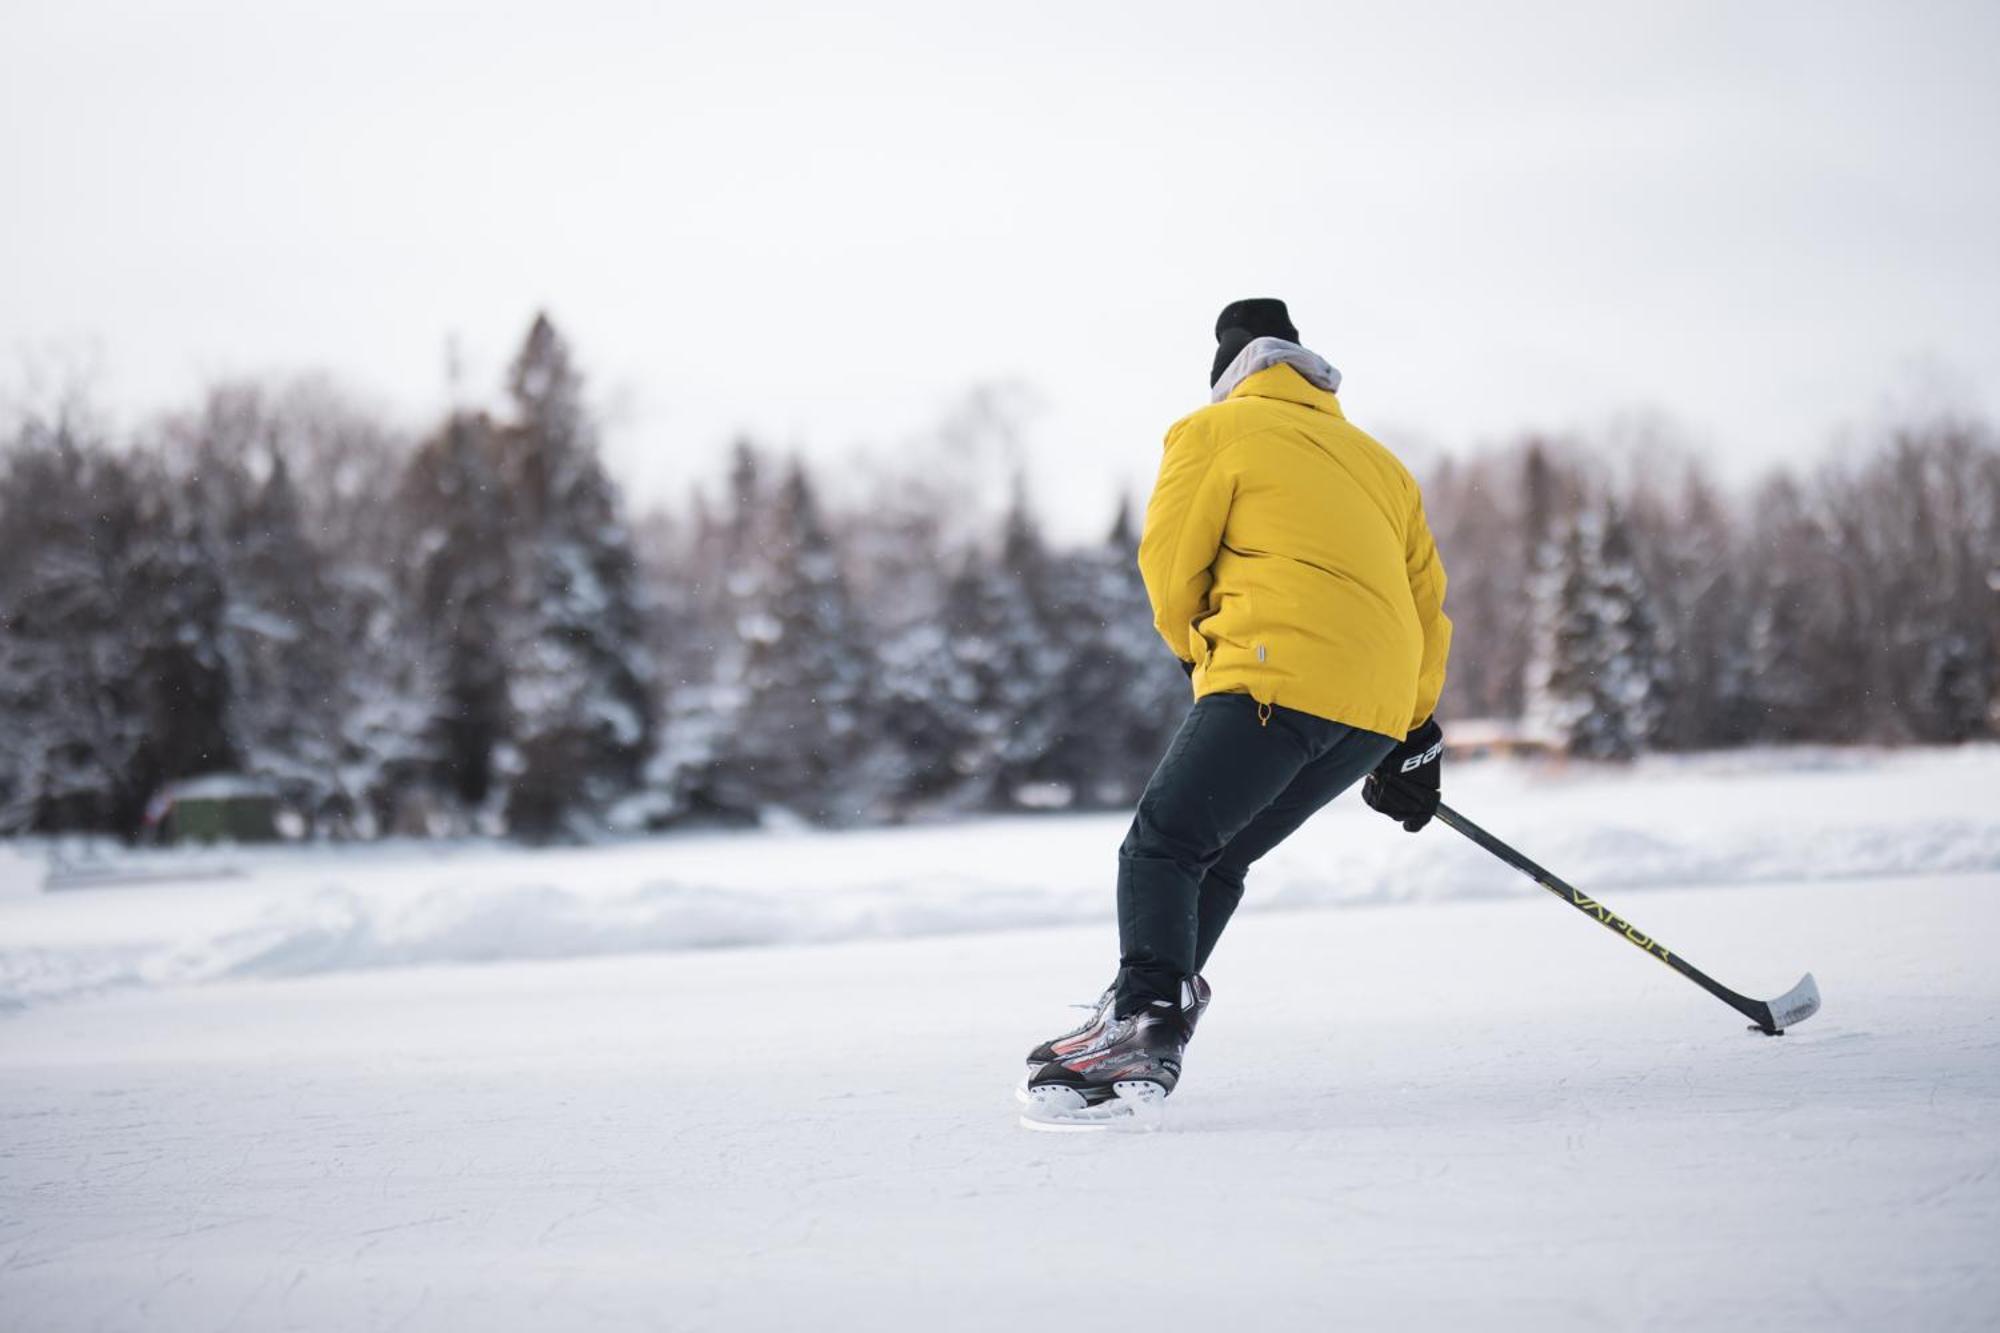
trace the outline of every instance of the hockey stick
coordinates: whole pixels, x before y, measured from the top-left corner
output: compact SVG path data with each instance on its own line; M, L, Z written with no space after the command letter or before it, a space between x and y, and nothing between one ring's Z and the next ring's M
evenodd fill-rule
M1754 1000L1723 986L1609 909L1578 890L1441 802L1435 817L1493 855L1535 880L1539 885L1651 955L1752 1020L1752 1029L1772 1037L1816 1014L1822 1004L1816 982L1809 972L1791 991L1769 1001Z

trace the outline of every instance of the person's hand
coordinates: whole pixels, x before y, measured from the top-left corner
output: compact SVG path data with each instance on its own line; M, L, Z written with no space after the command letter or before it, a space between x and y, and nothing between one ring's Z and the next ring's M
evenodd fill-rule
M1435 815L1440 800L1443 747L1442 730L1433 717L1422 724L1390 752L1363 784L1363 799L1371 808L1401 823L1405 830L1413 833L1422 829Z

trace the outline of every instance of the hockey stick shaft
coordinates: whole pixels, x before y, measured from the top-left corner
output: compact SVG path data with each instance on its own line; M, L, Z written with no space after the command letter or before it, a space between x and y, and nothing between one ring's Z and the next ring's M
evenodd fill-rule
M1435 817L1493 855L1533 879L1540 886L1658 960L1748 1018L1758 1030L1772 1036L1782 1032L1784 1023L1802 1021L1818 1009L1818 994L1810 976L1779 1002L1784 1012L1774 1013L1773 1003L1751 999L1724 986L1601 903L1593 899L1447 805L1440 803Z

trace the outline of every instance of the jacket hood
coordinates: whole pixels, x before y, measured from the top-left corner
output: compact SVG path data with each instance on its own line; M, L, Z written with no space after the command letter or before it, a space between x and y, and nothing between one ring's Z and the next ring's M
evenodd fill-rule
M1312 386L1337 394L1341 381L1341 373L1322 357L1297 343L1267 336L1254 339L1244 346L1213 386L1211 402L1223 402L1245 380L1257 373L1278 365L1289 365Z

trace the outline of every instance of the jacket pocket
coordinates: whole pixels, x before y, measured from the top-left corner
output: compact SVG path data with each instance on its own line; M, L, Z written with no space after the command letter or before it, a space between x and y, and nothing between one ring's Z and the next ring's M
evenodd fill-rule
M1189 645L1196 671L1200 671L1207 667L1213 655L1213 646L1202 631L1200 620L1190 623L1189 632Z

